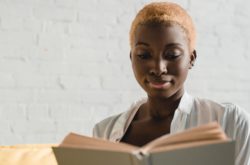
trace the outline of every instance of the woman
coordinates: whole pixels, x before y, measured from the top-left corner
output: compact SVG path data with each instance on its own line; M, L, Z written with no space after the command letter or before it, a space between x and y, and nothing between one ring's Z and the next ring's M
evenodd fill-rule
M139 101L132 105L128 111L115 116L110 117L102 121L96 125L93 131L95 137L107 139L112 141L123 142L139 146L143 145L165 134L171 134L186 129L214 121L218 122L224 130L228 137L236 141L236 165L250 165L250 143L249 139L250 131L250 123L247 113L236 106L232 104L220 104L206 99L194 98L185 92L184 85L189 70L193 67L196 58L195 43L195 29L192 20L185 10L176 4L167 2L158 2L146 5L137 15L132 24L130 32L130 42L131 50L130 57L134 74L137 81L147 94L148 97Z

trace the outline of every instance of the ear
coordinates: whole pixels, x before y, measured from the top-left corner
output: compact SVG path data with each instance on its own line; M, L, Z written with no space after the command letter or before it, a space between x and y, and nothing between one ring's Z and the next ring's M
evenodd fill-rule
M132 55L130 50L129 57L130 55L130 60L132 60Z
M192 53L191 51L190 58L190 65L189 69L191 69L194 65L195 61L197 57L196 49L195 51L194 49Z

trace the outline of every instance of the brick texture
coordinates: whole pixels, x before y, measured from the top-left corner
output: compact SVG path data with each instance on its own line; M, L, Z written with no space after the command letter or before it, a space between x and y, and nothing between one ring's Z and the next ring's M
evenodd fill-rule
M106 117L126 110L132 102L145 95L134 79L129 58L129 48L128 35L131 22L137 11L151 0L111 0L107 1L99 0L86 1L74 0L0 0L0 137L0 145L7 145L21 143L59 143L68 132L72 131L87 135L91 135L92 128L95 123ZM250 1L244 0L234 0L228 1L224 0L210 1L182 0L176 1L189 11L195 22L198 34L197 49L198 57L194 67L191 71L186 83L186 89L191 95L208 98L221 102L232 102L239 105L250 112L250 25L248 8Z

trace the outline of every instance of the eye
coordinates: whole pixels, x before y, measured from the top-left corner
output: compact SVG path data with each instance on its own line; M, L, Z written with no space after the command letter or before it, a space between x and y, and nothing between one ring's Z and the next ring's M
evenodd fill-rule
M182 51L178 49L174 49L170 50L167 50L164 55L164 58L171 60L177 59L178 57L182 55Z
M143 53L141 53L137 54L137 58L138 57L141 59L145 60L151 58L151 54L147 52Z

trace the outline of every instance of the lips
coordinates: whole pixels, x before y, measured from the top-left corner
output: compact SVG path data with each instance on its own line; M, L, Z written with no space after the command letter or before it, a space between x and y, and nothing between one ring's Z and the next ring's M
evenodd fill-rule
M149 79L148 83L151 88L161 89L166 88L167 88L171 85L171 81L164 80L152 81L153 80L150 81Z

